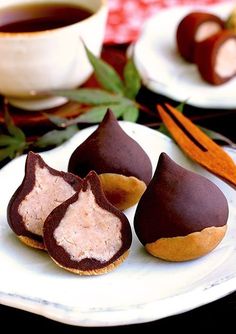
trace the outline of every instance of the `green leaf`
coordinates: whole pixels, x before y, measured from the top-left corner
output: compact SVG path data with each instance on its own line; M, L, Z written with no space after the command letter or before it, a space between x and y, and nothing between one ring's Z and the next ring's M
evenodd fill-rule
M122 101L122 97L119 95L115 95L107 92L103 90L99 89L79 88L81 89L63 90L56 90L52 91L53 96L54 95L67 97L69 100L81 103L83 104L96 105L112 104L119 103Z
M176 108L179 112L183 113L185 105L186 105L187 101L186 99L185 101L181 102Z
M46 113L43 113L50 121L52 123L58 127L65 127L64 125L67 120L66 118L61 117Z
M107 63L101 59L97 58L85 45L85 48L88 58L90 62L93 67L96 78L98 81L102 86L104 88L109 91L123 95L124 91L124 88L123 83L119 75L112 66L111 66Z
M212 130L210 130L200 126L198 126L207 136L214 140L218 140L223 142L229 145L234 148L236 148L236 144L231 141L230 139L219 133Z
M9 113L7 109L5 109L4 112L4 118L7 129L10 135L19 139L19 141L25 141L25 135L23 131L19 128L15 126Z
M100 106L96 107L93 107L89 109L89 111L73 119L73 122L76 123L100 123L104 117L108 106Z
M115 105L110 105L96 106L89 109L89 111L71 120L70 120L65 124L88 123L100 123L103 119L106 113L108 108L112 110L112 111L116 117L117 118L121 117L127 105L123 104L117 104Z
M13 159L14 157L23 153L23 152L28 146L24 132L19 128L15 125L8 111L8 107L7 103L5 104L4 105L4 118L6 129L8 133L9 134L0 134L0 161L1 161L7 158Z
M125 107L125 110L122 116L123 120L132 122L136 122L139 116L139 109L134 105L130 105Z
M0 149L0 161L1 161L7 158L12 158L10 159L14 158L15 154L15 152L13 148L11 147L5 147L7 148Z
M17 139L11 136L2 134L0 136L0 147L2 147L10 145L15 145L18 141Z
M7 158L13 159L15 157L23 153L23 152L27 147L28 146L25 142L15 141L14 142L0 149L0 161L1 161Z
M171 134L170 133L164 124L161 124L157 131L158 131L163 134L171 138L172 138Z
M141 85L141 80L138 72L136 68L132 58L130 58L127 62L124 68L124 72L125 90L125 96L127 96L129 98L134 99L138 93L140 89Z
M72 137L74 134L78 132L78 127L75 125L73 125L68 127L64 130L53 130L48 132L37 140L34 144L35 147L44 148L48 146L56 146L61 144L65 141Z

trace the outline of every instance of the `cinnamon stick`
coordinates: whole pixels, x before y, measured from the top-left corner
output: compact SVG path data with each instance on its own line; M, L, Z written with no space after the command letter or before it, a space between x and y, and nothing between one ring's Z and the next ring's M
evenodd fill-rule
M231 183L232 185L236 186L236 164L229 155L186 117L176 109L166 103L164 108L158 104L157 107L161 118L166 127L182 150L192 159L216 175Z

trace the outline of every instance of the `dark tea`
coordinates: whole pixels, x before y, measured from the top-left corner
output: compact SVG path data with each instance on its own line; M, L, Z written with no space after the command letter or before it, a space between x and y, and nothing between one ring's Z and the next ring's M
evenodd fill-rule
M15 5L9 6L0 10L0 32L8 32L12 33L27 32L32 32L48 30L67 26L81 21L87 18L93 14L93 13L88 10L78 6L72 4L60 3L56 3L36 4L33 3L29 4L25 4Z

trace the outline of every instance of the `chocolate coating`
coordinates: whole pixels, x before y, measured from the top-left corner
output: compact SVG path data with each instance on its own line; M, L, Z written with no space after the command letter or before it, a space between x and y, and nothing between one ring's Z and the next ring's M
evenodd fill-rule
M58 264L66 269L75 269L74 272L78 271L83 272L89 271L90 272L95 270L102 269L107 267L118 259L129 250L132 240L132 234L129 222L126 216L108 202L102 190L98 175L92 170L83 181L78 192L73 196L52 211L45 222L44 227L44 241L49 254ZM85 191L90 188L95 197L96 202L98 206L108 211L120 219L121 225L122 246L119 250L109 261L101 262L96 259L90 258L86 258L80 261L72 260L69 253L61 246L57 242L55 239L54 234L55 229L59 226L61 221L65 215L70 205L80 200L80 193ZM82 219L78 213L77 219Z
M103 120L98 127L73 153L69 161L68 171L80 176L80 177L84 177L92 170L96 171L97 174L112 173L128 176L134 176L148 184L152 176L152 168L150 160L146 153L137 142L130 137L123 131L111 110L108 110Z
M176 35L177 47L180 54L184 59L190 62L195 62L195 48L197 43L195 39L198 29L203 23L210 22L214 22L218 24L223 29L224 25L223 21L215 15L209 13L201 12L192 12L185 16L178 25Z
M197 45L195 54L196 62L199 71L203 79L210 83L215 85L219 85L224 83L228 81L236 75L236 72L229 76L222 77L217 73L215 69L216 63L216 59L219 48L229 39L236 39L236 34L229 30L223 30L218 33L210 37ZM236 53L235 56L236 58Z
M186 236L194 232L199 232L208 227L220 227L226 225L228 217L228 203L223 193L214 183L202 176L189 171L178 165L163 152L160 156L154 176L138 204L134 219L134 225L135 231L141 243L145 245L161 238L168 238L182 236Z
M7 209L7 215L8 223L12 230L19 236L24 236L37 241L42 244L43 249L43 240L42 236L38 235L27 230L24 223L23 218L19 213L18 209L20 204L33 189L35 185L35 175L36 165L40 166L40 168L47 168L47 169L51 175L63 177L64 181L66 182L76 191L81 182L80 178L70 173L58 171L48 166L39 155L32 152L29 152L26 159L25 168L25 175L23 180L21 184L10 199ZM46 179L45 182L49 182ZM40 205L44 205L41 202Z

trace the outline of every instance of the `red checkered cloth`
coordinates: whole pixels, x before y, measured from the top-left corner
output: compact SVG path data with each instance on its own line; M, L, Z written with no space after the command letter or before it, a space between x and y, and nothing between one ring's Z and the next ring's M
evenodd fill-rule
M126 43L134 41L138 38L140 31L145 20L151 16L156 13L161 9L175 6L180 5L210 5L219 3L226 2L221 0L199 0L195 1L191 0L109 0L109 12L108 21L105 39L105 43Z

